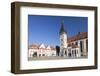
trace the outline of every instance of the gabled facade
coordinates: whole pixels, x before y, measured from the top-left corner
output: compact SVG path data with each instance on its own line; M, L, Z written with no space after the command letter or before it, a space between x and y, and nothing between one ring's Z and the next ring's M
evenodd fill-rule
M28 53L29 57L35 57L48 56L56 56L56 49L55 48L48 45L49 46L45 46L44 44L37 45L33 44L29 46L29 53L28 51L29 55Z

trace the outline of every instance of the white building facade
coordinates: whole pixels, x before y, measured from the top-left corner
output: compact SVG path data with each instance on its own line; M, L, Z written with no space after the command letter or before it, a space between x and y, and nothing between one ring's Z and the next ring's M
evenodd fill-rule
M50 46L46 46L43 44L39 45L33 44L29 46L29 48L28 52L29 50L28 55L31 59L31 57L35 57L48 56L56 56L56 49L55 48Z
M84 32L80 33L80 32L75 36L68 38L67 33L64 28L63 24L63 22L59 33L60 37L60 56L75 57L73 58L78 57L84 57L82 56L86 57L88 52L88 43L87 32Z

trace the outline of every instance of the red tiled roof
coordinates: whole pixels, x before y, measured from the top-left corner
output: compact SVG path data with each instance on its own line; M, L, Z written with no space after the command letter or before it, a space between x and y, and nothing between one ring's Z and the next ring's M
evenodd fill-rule
M74 41L86 38L88 37L88 33L86 32L82 32L80 33L75 36L68 38L68 43Z
M34 49L32 48L37 49L44 49L48 50L46 45L46 48L38 48L42 45L31 44L30 46L29 44L29 49ZM57 49L52 46L50 46L51 51L52 50L56 50Z
M30 45L29 46L29 50L31 48L38 49L40 45L32 44Z

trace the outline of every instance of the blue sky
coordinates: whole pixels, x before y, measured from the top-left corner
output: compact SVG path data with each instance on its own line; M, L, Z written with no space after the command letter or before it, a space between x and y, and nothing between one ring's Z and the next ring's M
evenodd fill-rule
M33 44L34 43L38 44L45 43L43 44L48 45L55 46L60 44L59 36L59 32L61 27L62 20L64 23L64 29L66 30L68 37L71 37L75 35L79 32L87 32L88 30L88 18L86 17L75 17L71 16L73 17L69 16L50 16L34 15L28 15L28 40L29 44Z

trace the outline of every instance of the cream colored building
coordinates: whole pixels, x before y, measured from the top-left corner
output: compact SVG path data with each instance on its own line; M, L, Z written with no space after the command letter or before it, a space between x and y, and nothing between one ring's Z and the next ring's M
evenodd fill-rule
M28 49L29 53L28 51L29 55L28 53L29 57L35 57L48 56L56 56L56 49L55 48L50 46L46 46L43 44L38 45L34 44L33 44L29 46L29 51Z

